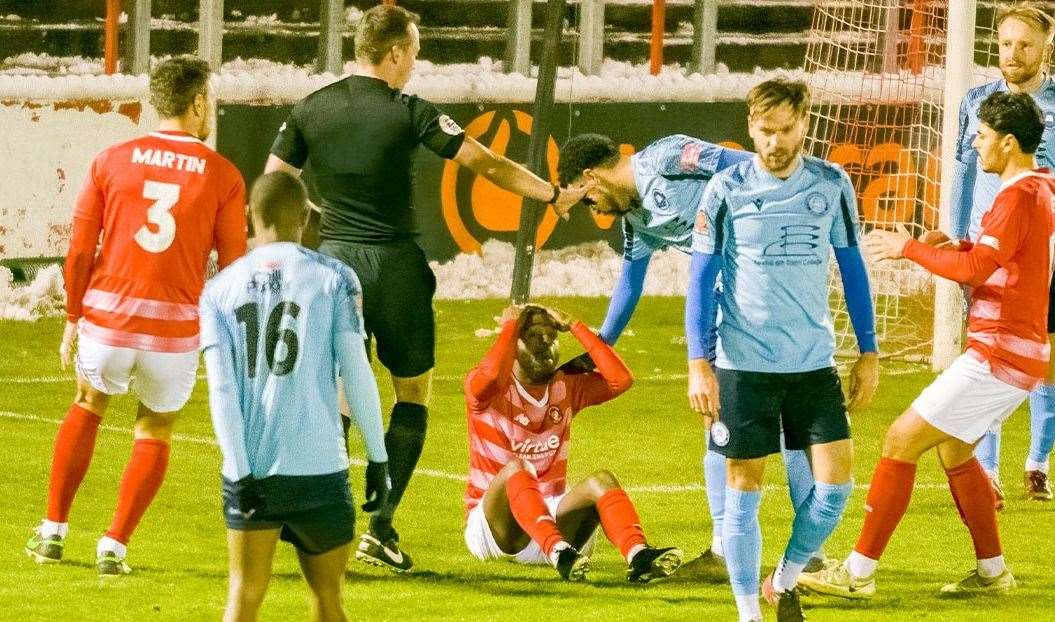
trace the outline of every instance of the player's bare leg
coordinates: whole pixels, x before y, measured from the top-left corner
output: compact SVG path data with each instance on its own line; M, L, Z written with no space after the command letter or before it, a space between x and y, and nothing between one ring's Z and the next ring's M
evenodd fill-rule
M428 404L430 399L433 369L413 377L391 377L396 400L385 439L392 489L387 503L371 517L369 532L363 534L356 552L356 558L369 564L383 566L399 572L408 571L413 565L413 560L400 548L398 534L393 527L393 517L420 457L426 435Z
M273 557L280 531L276 529L250 530L228 530L229 580L228 599L223 619L224 622L252 622L256 620L259 609L267 590L271 575Z
M122 477L118 493L118 501L113 520L105 536L99 540L97 547L97 565L100 576L118 576L132 572L125 562L128 542L163 482L168 463L171 438L178 412L157 413L140 403L134 426L134 444L132 454Z
M342 622L346 620L342 603L342 586L350 551L350 545L345 545L319 555L310 555L298 550L298 558L303 573L312 593L313 620L319 622Z
M68 515L77 491L88 469L93 454L97 430L109 404L110 396L93 388L87 380L78 374L74 399L56 435L48 493L47 509L45 518L26 544L24 550L29 557L39 563L58 563L62 558L65 540L68 535Z
M480 502L489 527L497 545L505 553L513 555L523 550L534 539L563 579L575 581L584 579L589 567L589 557L580 554L577 548L570 544L561 528L555 517L551 515L545 500L539 491L536 472L531 462L515 459L506 464L498 473L492 481Z
M580 550L587 545L600 524L608 538L620 551L628 563L627 579L632 582L643 583L671 576L682 565L683 551L674 547L656 548L648 545L635 508L614 475L609 470L599 470L574 486L563 498L557 508L556 515L557 526L561 533L571 534L571 545Z
M916 463L929 449L936 448L949 480L949 485L961 517L970 531L978 560L978 569L961 582L944 586L943 594L962 594L983 591L1004 592L1014 587L1014 580L1004 564L996 522L996 512L990 482L973 454L973 446L955 439L929 423L910 407L891 425L885 437L881 460L875 470L866 504L870 508L856 546L847 560L820 572L802 576L802 584L813 592L846 598L869 598L875 591L875 574L880 556L908 507L915 478Z

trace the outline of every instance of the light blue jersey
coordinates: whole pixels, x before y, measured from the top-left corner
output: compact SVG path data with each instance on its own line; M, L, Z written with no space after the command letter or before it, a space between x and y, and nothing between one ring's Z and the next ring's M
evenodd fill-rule
M686 253L691 252L693 223L706 183L715 173L723 168L752 157L751 153L728 148L684 135L673 135L655 141L630 157L636 185L641 200L641 206L623 216L624 246L624 258L633 261L670 246Z
M257 479L278 475L324 475L347 470L349 463L337 402L336 380L338 364L351 402L357 392L378 392L364 352L360 285L353 271L340 262L291 243L273 243L255 249L209 281L201 298L201 346L206 353L213 423L223 454L223 476L233 482L251 474ZM387 458L381 438L380 408L375 404L356 412L371 461L384 462ZM359 386L349 385L349 377L358 377Z
M981 218L989 211L1002 183L997 174L984 172L980 167L977 152L972 145L980 124L978 114L982 103L991 93L1008 91L1006 80L1000 80L969 90L962 101L959 112L959 129L956 149L957 173L953 178L951 205L952 237L973 240L981 230ZM1048 76L1032 96L1042 112L1045 129L1035 155L1037 166L1055 170L1055 80Z
M839 166L805 155L797 169L785 181L774 176L754 158L717 173L709 183L700 206L699 223L694 234L693 251L721 256L721 320L718 328L717 367L745 371L790 373L810 371L834 365L834 335L828 300L829 265L832 248L855 246L859 237L857 208L852 183Z

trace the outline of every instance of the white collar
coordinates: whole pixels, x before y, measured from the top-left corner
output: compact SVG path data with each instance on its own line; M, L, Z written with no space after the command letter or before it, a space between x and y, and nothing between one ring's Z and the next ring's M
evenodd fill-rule
M181 142L196 143L203 143L200 139L189 135L179 134L171 134L158 131L153 131L148 134L152 137Z
M1035 170L1028 170L1022 172L1010 179L1002 183L998 191L1002 191L1004 190L1025 178L1031 176L1041 176L1043 175Z
M515 388L521 397L526 401L539 408L543 408L548 404L549 394L549 385L547 384L546 389L542 397L539 399L534 398L522 385L515 376L512 376Z

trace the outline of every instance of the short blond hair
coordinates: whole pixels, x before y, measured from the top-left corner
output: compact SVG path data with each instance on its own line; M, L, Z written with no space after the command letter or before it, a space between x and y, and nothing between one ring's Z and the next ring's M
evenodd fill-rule
M998 29L1007 19L1016 19L1026 24L1045 35L1046 39L1049 44L1055 36L1055 19L1043 10L1042 6L1034 2L1021 2L1002 9L998 12L995 24Z
M750 90L746 99L749 117L753 118L766 113L784 104L790 105L796 115L800 117L807 116L811 103L811 95L808 87L804 82L777 78L760 83Z

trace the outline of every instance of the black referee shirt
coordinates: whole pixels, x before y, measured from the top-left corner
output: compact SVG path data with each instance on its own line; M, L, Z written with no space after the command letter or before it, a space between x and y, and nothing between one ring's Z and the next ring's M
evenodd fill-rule
M353 75L318 90L296 104L272 145L271 153L291 165L302 169L308 161L322 205L320 239L364 243L384 243L411 240L417 233L412 204L412 174L413 156L418 145L422 144L441 157L449 159L456 155L464 140L464 132L455 122L432 104L416 96L403 94L380 79Z

